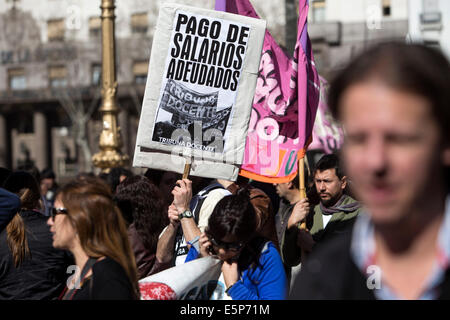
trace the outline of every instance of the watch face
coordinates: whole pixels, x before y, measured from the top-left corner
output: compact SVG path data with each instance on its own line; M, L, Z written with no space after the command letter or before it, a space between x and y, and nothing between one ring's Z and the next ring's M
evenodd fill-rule
M183 213L179 214L179 217L180 219L185 218L192 218L193 216L192 212L188 210L184 211Z

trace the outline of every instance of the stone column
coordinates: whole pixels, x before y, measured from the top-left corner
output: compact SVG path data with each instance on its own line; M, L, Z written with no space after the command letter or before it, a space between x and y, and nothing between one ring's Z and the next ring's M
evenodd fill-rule
M35 142L35 146L33 146L35 157L35 161L36 167L40 170L42 170L48 166L47 153L48 149L47 140L47 123L45 114L41 112L34 112L33 117L34 134Z

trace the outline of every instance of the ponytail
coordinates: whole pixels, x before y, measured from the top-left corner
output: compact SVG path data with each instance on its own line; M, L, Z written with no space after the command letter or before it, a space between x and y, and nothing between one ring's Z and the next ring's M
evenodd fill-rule
M11 174L4 183L3 187L7 190L19 196L21 203L21 211L30 210L40 208L40 191L38 183L32 175L26 172L18 171ZM23 219L18 212L8 225L6 229L7 233L7 242L13 257L15 267L18 267L22 264L26 257L31 255L27 240L25 224Z
M7 242L12 254L15 267L19 267L25 259L26 257L30 255L30 252L26 235L25 225L22 217L17 213L14 218L11 220L6 229L7 233Z

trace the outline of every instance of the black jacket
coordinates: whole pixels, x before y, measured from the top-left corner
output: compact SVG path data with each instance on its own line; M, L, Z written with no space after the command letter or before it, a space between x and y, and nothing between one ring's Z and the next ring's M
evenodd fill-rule
M350 251L352 233L350 232L336 238L314 251L308 258L299 275L296 279L290 295L289 299L300 300L306 299L311 300L375 300L374 291L367 288L367 280L353 261ZM446 272L445 279L441 285L439 299L450 300L450 267Z
M125 271L119 263L112 259L107 257L107 258L96 262L92 267L92 274L90 277L86 278L80 289L74 292L73 297L68 297L72 300L133 300L135 299L132 285Z
M66 283L66 279L71 275L66 273L68 265L74 264L71 254L65 251L53 248L52 243L52 235L46 222L48 218L38 212L32 211L24 211L19 213L23 219L25 225L28 244L31 256L26 258L20 266L15 268L12 255L7 242L7 233L4 229L0 234L0 300L13 299L29 300L48 299L55 299L59 296Z

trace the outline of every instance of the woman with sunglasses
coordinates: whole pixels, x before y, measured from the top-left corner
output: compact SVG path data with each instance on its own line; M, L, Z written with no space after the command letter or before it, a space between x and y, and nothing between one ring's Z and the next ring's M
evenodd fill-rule
M257 221L254 208L250 201L248 189L240 189L236 195L227 196L218 202L208 221L208 226L199 239L201 256L214 255L223 261L222 272L227 289L226 293L234 300L278 300L287 298L288 283L281 258L274 244L266 239L256 234Z
M113 201L112 194L107 184L96 178L86 178L82 180L76 180L64 186L57 195L52 216L48 221L53 237L53 247L70 250L73 254L78 271L68 279L66 288L61 295L59 299L68 300L84 300L139 299L140 295L138 286L135 259L128 240L126 225L119 210Z

